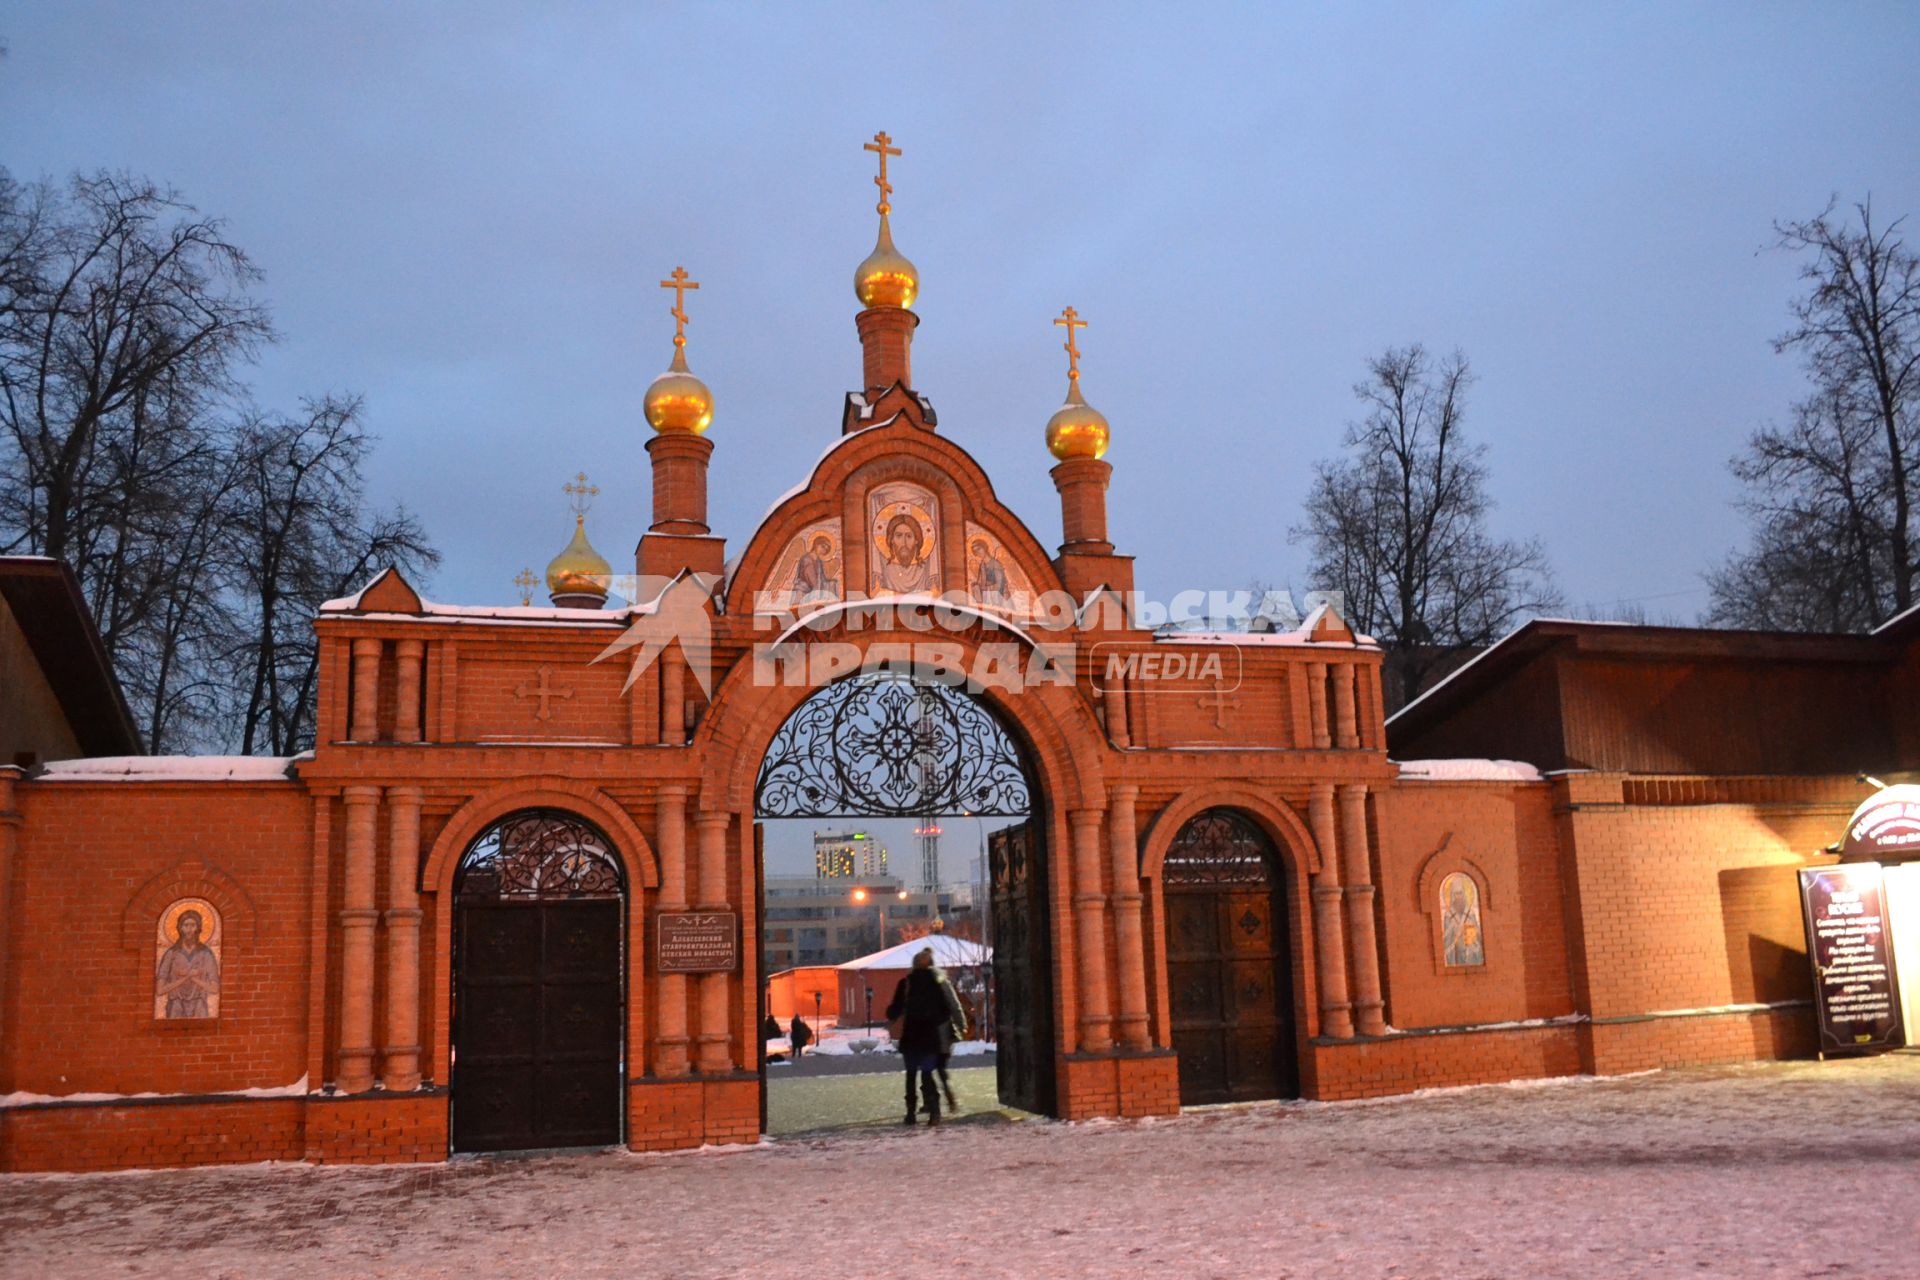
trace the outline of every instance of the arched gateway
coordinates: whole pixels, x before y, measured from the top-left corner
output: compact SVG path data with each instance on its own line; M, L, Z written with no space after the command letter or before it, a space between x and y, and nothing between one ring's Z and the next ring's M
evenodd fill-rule
M760 767L754 793L758 819L968 816L1006 820L989 835L989 933L993 941L993 1019L999 1093L1004 1102L1044 1115L1056 1110L1054 1059L1055 991L1051 976L1045 797L1024 749L998 715L961 681L883 669L844 679L813 694L783 722Z
M1186 1100L1308 1093L1365 1064L1339 1048L1385 1031L1369 837L1371 790L1387 782L1376 648L1323 608L1293 630L1257 635L1157 629L1107 531L1108 423L1081 395L1075 362L1066 404L1046 426L1062 536L1052 553L999 498L980 463L946 433L911 378L913 268L885 243L862 274L862 383L841 409L838 438L732 556L706 522L714 397L689 369L680 304L673 365L648 391L653 521L637 547L635 604L609 610L608 566L588 541L584 508L548 577L555 608L458 608L427 603L392 572L321 614L321 745L301 775L326 798L315 838L339 864L327 1050L314 1069L345 1100L379 1088L394 1123L405 1095L444 1150L621 1139L642 1150L756 1139L762 1125L759 820L959 812L997 817L989 843L1003 1098L1060 1117L1169 1114ZM610 875L594 893L502 892L462 860L496 821L560 822ZM555 922L593 919L594 942L580 969L548 945ZM530 1008L579 979L576 1042ZM1207 831L1227 831L1225 859L1207 860Z

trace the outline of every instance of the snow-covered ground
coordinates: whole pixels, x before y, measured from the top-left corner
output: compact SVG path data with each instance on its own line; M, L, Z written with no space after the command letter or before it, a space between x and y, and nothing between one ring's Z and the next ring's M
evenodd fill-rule
M1017 1123L986 1114L941 1128L767 1142L756 1148L659 1156L624 1154L465 1161L427 1168L272 1167L0 1180L0 1274L9 1277L386 1277L1085 1276L1308 1277L1911 1276L1920 1215L1920 1057L1796 1063L1441 1092L1405 1100L1209 1109L1155 1122Z

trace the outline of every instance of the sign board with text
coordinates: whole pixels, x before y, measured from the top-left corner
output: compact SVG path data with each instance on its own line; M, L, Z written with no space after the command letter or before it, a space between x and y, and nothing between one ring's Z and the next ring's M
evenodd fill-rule
M658 914L655 927L657 971L661 973L733 972L739 967L739 929L737 912L679 912Z
M1799 876L1822 1054L1871 1054L1902 1046L1905 1040L1880 864L1856 863L1801 870Z

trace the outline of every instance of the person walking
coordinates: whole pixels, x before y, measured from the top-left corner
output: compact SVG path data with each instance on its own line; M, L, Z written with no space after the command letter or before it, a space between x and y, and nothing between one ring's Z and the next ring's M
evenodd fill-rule
M790 1031L790 1042L796 1063L803 1054L806 1047L815 1038L811 1029L797 1013L792 1020Z
M900 980L886 1011L890 1032L895 1032L905 1069L905 1124L916 1124L917 1111L923 1104L930 1127L940 1125L941 1097L934 1077L953 1042L955 997L945 976L935 965L931 946L916 952L910 972Z
M957 1114L961 1109L953 1090L948 1072L949 1064L955 1043L968 1038L969 1022L966 1006L943 971L936 967L934 971L939 974L949 1010L949 1034L939 1058L938 1078L949 1112Z

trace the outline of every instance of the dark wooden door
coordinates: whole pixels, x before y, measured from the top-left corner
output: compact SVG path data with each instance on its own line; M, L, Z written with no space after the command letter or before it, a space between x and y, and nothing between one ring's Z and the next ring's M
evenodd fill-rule
M1045 1116L1056 1112L1050 920L1043 840L1039 823L1031 821L990 833L988 847L991 882L993 1003L996 1034L996 1071L999 1096L1004 1103Z
M616 899L471 903L459 907L452 1097L453 1148L457 1151L493 1151L615 1144L620 1140L622 1083L621 902Z
M1208 811L1182 831L1166 860L1163 881L1172 1040L1179 1060L1180 1099L1183 1105L1297 1096L1289 946L1283 895L1276 881L1271 844L1239 815Z

